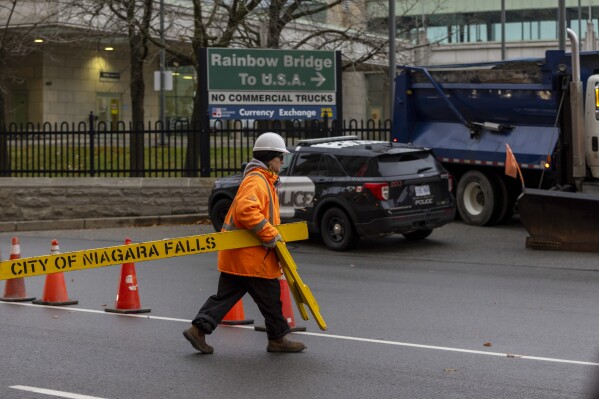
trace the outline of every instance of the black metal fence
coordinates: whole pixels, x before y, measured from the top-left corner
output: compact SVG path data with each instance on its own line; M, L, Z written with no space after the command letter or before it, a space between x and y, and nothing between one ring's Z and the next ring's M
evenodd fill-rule
M211 122L208 128L195 128L192 124L181 120L163 125L161 121L134 128L129 124L121 122L113 124L98 123L90 122L71 123L11 124L0 132L0 176L9 177L215 177L239 172L242 164L250 159L254 141L263 132L274 131L282 135L290 146L302 139L346 135L356 135L363 139L390 140L391 121L367 121L349 120L342 123L317 121L266 121L254 122L216 120Z

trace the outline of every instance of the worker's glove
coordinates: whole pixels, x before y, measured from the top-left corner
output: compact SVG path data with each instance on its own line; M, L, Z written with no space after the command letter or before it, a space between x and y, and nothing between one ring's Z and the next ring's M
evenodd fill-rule
M277 241L282 241L282 238L280 234L277 234L273 239L267 242L263 242L262 245L264 247L270 249L275 247Z

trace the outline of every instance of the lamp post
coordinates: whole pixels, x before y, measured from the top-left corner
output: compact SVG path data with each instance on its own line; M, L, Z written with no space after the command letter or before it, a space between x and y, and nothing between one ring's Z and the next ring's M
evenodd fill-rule
M559 48L561 50L565 50L565 38L566 34L565 27L565 0L559 0L558 3L558 30L557 28Z
M164 72L165 68L165 52L164 47L165 43L164 38L164 0L160 0L160 35L161 43L163 47L160 50L160 58L159 62L160 72L160 81L159 110L160 114L159 116L161 123L162 127L161 132L161 139L160 144L163 145L165 144L164 139L164 129L166 128L165 105L165 76Z
M395 86L394 82L396 73L396 47L395 45L396 29L395 1L395 0L389 0L389 67L390 97L390 114L392 118L393 113L393 109L395 92Z
M505 29L506 19L505 0L501 0L501 13L500 17L501 21L501 59L504 60L506 59L506 46Z

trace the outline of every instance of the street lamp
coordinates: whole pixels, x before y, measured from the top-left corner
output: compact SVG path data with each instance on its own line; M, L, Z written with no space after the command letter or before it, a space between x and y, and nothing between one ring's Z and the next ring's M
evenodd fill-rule
M159 106L160 110L160 116L159 116L162 126L160 138L160 145L164 146L165 144L164 129L166 128L165 107L165 72L164 74L165 66L165 52L164 47L165 43L164 38L164 0L160 0L160 37L162 46L160 50L160 102Z
M396 74L396 47L395 43L396 33L396 23L395 0L389 0L389 70L390 92L390 112L391 118L393 115L393 111L395 91L395 86L394 82Z

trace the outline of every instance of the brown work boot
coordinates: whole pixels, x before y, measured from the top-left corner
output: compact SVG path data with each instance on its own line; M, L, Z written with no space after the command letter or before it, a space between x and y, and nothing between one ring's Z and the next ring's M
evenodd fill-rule
M302 342L298 342L287 339L287 336L274 340L268 340L267 352L286 352L288 353L299 352L305 349L306 347Z
M192 325L192 326L183 332L184 337L190 342L195 349L203 353L208 354L213 354L214 348L206 343L205 338L205 334L198 329L197 327Z

